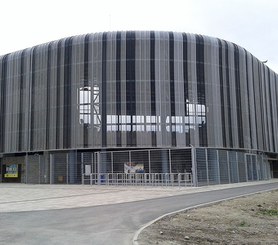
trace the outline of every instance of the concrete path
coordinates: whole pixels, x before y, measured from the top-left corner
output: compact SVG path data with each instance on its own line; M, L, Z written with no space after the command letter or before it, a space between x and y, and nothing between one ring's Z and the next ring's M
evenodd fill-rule
M121 186L101 186L95 185L91 186L85 185L50 185L12 184L0 183L0 213L4 212L33 211L38 210L62 209L69 208L86 207L113 204L146 200L156 198L167 197L207 191L218 190L237 187L254 185L268 183L278 183L278 180L266 181L254 182L207 186L203 187L163 187Z
M225 198L278 188L278 181L269 181L267 182L255 182L245 185L239 184L231 186L220 186L184 189L168 188L156 188L114 187L60 186L0 185L0 233L0 244L87 244L122 244L131 244L134 233L143 225L163 214L184 208L208 202L216 201ZM39 210L44 209L45 211L20 212L23 210L32 210L32 208ZM67 208L75 205L80 208ZM11 199L6 199L7 195ZM113 198L117 199L113 203ZM46 210L51 208L56 210ZM110 201L105 200L107 197ZM111 204L116 202L119 204Z

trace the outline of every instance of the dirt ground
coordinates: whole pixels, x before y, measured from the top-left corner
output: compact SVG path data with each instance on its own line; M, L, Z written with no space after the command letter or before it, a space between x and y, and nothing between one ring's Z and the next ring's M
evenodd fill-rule
M278 190L274 191L268 192L223 202L210 206L191 210L163 218L145 229L139 236L138 241L140 245L149 245L154 244L167 245L190 244L274 244L278 244Z

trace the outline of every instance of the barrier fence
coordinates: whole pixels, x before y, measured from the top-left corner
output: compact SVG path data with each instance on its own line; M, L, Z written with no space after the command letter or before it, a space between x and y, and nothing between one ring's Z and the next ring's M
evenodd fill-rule
M277 164L276 156L259 153L256 154L251 152L209 148L187 148L183 149L150 149L115 151L94 151L80 152L76 151L62 152L43 152L18 156L7 156L0 158L0 182L18 182L32 184L78 184L127 185L139 185L184 186L199 186L234 183L251 181L268 180L273 176L273 164ZM5 177L8 170L13 164L18 171L17 178L11 178Z
M127 185L133 185L190 186L200 186L222 184L235 183L251 181L266 180L271 178L270 164L265 155L261 154L252 154L248 152L240 151L230 151L219 149L200 148L190 149L158 149L140 150L118 151L110 151L97 152L93 155L89 153L84 153L82 158L83 174L83 184Z

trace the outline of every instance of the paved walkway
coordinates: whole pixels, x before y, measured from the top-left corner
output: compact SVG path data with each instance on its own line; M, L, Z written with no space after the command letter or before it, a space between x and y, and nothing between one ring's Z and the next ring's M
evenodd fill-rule
M217 190L243 186L254 185L261 183L278 183L278 179L274 179L267 181L240 183L225 185L219 185L200 187L154 187L132 186L99 186L95 185L91 186L83 185L42 185L20 184L12 184L0 183L0 212L15 212L26 211L43 210L60 209L82 207L86 207L103 205L130 202L165 197L208 191Z

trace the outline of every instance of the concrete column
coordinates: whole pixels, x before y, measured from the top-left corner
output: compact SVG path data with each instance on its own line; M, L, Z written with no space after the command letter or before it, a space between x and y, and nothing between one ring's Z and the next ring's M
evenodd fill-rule
M98 168L99 173L106 173L107 171L107 154L106 150L101 150L103 151L99 152L99 160L98 162L99 166L99 170Z
M206 165L207 181L208 186L210 184L209 177L209 173L208 162L207 149L205 149L205 153Z
M219 156L219 150L216 150L217 154L217 179L219 185L220 183L220 171Z
M240 181L239 176L239 169L238 158L238 154L236 151L236 158L237 172L237 183L241 182Z
M67 166L68 164L67 171L68 169L67 173L68 177L67 178L67 184L73 184L77 183L77 162L76 151L70 151L67 156Z
M28 154L26 154L25 159L25 182L27 185L28 181Z
M228 173L228 177L229 183L231 183L230 170L230 162L229 151L227 151L227 161Z
M151 161L150 150L148 150L148 159L149 169L149 173L151 173Z
M43 181L43 183L48 184L50 183L50 163L49 154L48 152L44 152L43 156L44 166Z
M49 166L50 170L49 172L50 184L54 184L54 155L52 154L50 154L50 160L49 164L50 162Z
M162 173L169 173L169 167L168 160L169 154L168 156L168 151L164 150L161 151L162 163Z
M191 152L192 168L192 174L193 184L196 188L198 185L197 169L196 156L196 151L194 147L191 148Z
M170 149L168 150L169 154L169 173L172 173L172 167L171 154L171 150Z
M111 152L111 173L115 172L114 171L114 163L113 156L113 152Z

